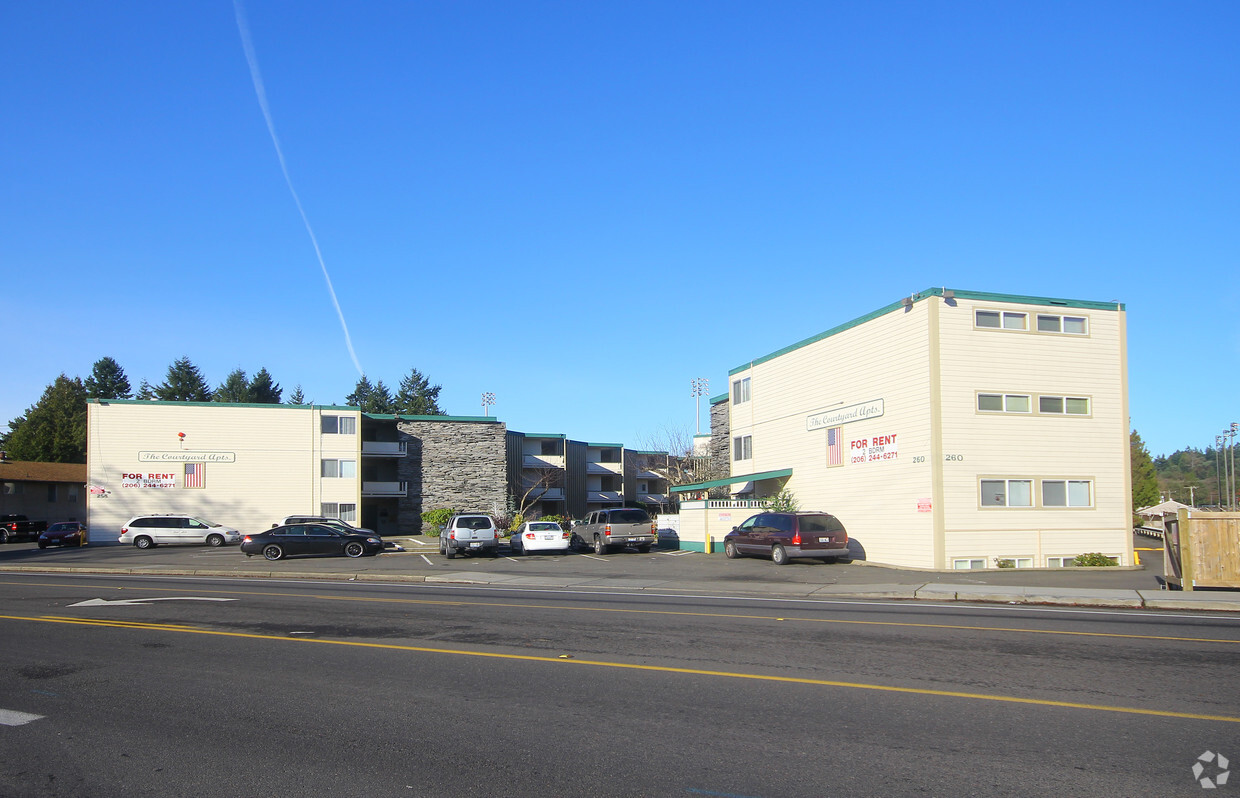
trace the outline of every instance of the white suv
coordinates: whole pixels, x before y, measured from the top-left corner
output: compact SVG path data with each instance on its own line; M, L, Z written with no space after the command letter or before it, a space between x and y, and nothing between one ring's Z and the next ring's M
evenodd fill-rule
M150 548L160 544L188 543L209 545L213 547L222 546L226 543L240 543L243 537L238 530L209 522L187 515L168 514L137 516L131 519L122 527L119 542L123 544L131 544L140 549Z
M451 519L440 535L440 553L452 560L458 551L473 553L487 553L493 556L498 556L498 548L497 531L494 520L487 514L458 514Z

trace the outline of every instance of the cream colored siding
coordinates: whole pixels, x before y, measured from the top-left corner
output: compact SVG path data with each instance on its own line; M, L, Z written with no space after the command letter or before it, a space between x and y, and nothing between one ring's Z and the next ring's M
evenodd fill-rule
M313 407L141 402L88 403L88 478L90 486L105 492L88 495L88 515L93 537L118 534L122 525L134 515L156 513L188 513L247 532L261 531L290 513L319 513L321 501L360 504L360 435L322 434L320 419L322 413L353 416L355 429L360 429L360 412ZM205 469L205 488L185 488L183 455L206 456ZM328 479L320 477L322 458L349 459L356 463L356 477ZM124 474L171 474L171 487L125 487ZM167 462L141 462L139 452L166 453ZM186 433L183 444L177 433Z

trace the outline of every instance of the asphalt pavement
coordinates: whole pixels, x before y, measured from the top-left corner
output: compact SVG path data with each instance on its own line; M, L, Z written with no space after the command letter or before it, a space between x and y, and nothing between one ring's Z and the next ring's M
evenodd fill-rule
M590 553L512 555L502 546L499 558L463 556L451 561L438 554L438 540L426 537L392 539L402 550L356 560L334 557L300 557L274 562L242 556L235 546L219 548L167 546L141 551L128 546L94 544L81 548L39 550L34 544L10 544L0 548L0 572L58 572L308 579L373 582L413 582L484 585L514 588L625 590L685 594L1023 604L1240 612L1240 590L1166 590L1159 541L1139 536L1134 539L1142 565L1104 568L935 570L898 568L861 561L842 563L799 559L780 567L763 558L726 559L721 553L705 554L662 547L645 555L632 550L601 557Z

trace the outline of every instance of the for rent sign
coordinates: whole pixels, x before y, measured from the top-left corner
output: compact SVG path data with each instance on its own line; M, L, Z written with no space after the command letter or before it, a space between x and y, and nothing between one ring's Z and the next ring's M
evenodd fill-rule
M850 462L854 464L896 459L898 455L898 449L897 434L874 436L851 441L850 448Z
M140 473L122 473L121 488L176 488L176 473L149 473L145 474Z

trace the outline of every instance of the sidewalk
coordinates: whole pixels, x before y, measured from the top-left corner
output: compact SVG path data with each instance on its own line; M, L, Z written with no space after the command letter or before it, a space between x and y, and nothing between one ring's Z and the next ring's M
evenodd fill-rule
M675 576L633 573L609 575L566 573L565 563L542 562L557 573L526 573L481 569L467 558L412 574L407 567L421 555L437 555L437 549L408 540L405 554L390 553L360 561L343 561L336 558L312 558L270 564L258 557L198 564L193 557L181 562L154 563L144 560L132 567L118 563L1 563L0 573L58 573L148 575L347 581L370 583L408 583L482 585L496 587L648 592L696 595L834 600L881 600L1240 612L1240 591L1171 591L1150 587L1083 587L1079 582L1157 584L1156 577L1140 568L1068 569L1075 573L992 571L916 571L862 563L795 570L797 566L738 569L739 561L726 561L713 555L694 555L694 567L677 566ZM641 571L641 561L611 554L630 571ZM1073 581L1072 585L1003 584L1018 579L1025 582Z

